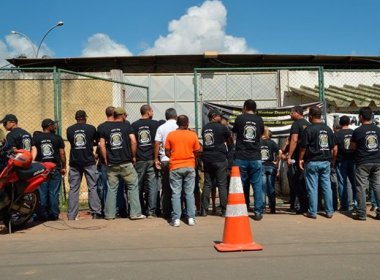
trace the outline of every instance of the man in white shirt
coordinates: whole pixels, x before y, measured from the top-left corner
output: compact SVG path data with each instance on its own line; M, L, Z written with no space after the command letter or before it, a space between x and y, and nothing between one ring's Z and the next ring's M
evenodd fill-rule
M177 114L175 108L170 108L165 111L165 117L167 121L165 123L158 127L155 138L154 157L155 167L161 171L162 182L161 199L161 216L165 218L170 218L172 209L171 200L171 190L169 182L169 158L165 154L164 147L166 140L167 135L178 128L177 121Z

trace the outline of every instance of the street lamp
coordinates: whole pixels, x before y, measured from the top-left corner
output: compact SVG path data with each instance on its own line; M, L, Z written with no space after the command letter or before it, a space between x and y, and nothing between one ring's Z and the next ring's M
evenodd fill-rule
M12 30L11 33L12 34L21 36L28 40L29 43L31 44L33 51L34 56L36 57L36 50L34 45L31 39L26 35L20 32L19 32Z
M37 50L36 57L37 59L38 57L39 51L43 42L46 37L51 31L57 27L65 25L64 24L64 22L62 21L60 21L57 23L48 30L43 37L40 42Z

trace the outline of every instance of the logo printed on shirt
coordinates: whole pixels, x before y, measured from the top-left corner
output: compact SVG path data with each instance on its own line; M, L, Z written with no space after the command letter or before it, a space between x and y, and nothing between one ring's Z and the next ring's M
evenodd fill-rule
M214 136L212 131L205 133L204 136L204 145L209 146L213 145L214 143Z
M264 161L265 161L269 160L270 156L269 155L269 151L268 147L262 147L261 150L261 160Z
M41 144L41 152L44 158L45 157L49 157L53 155L54 151L53 146L52 148L52 143L43 143L45 144Z
M139 143L144 144L151 143L151 135L149 130L147 129L143 129L139 131L138 135L138 139Z
M319 134L319 145L321 149L321 150L325 150L329 148L328 137L328 135L324 133L320 133L322 134Z
M366 146L368 150L377 150L378 148L378 142L377 135L373 134L371 134L366 136Z
M245 125L243 135L245 139L252 140L256 138L256 127L252 125Z
M110 143L112 147L118 147L122 145L122 141L123 141L122 137L121 132L113 132L112 134L111 132L110 139Z
M79 132L74 134L74 145L77 147L81 147L86 145L86 138L84 133L83 132Z
M346 137L344 140L344 148L345 150L349 150L350 146L351 138L350 137Z
M31 142L29 138L25 138L22 140L23 148L24 149L30 151L31 151Z

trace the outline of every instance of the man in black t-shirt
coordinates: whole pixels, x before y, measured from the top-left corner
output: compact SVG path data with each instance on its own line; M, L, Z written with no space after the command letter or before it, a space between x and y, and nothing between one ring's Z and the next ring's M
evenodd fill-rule
M38 216L40 220L58 220L60 211L59 206L59 200L62 176L66 175L66 163L65 146L62 137L58 135L56 135L57 123L50 119L44 119L41 125L43 130L42 133L35 133L33 139L32 154L34 160L44 162L52 162L57 165L57 169L52 174L49 180L41 184L39 188L40 200L40 206L38 212Z
M299 214L306 213L308 208L308 201L305 183L303 171L299 167L299 150L300 140L304 130L304 129L311 124L304 118L303 113L304 109L300 106L295 106L291 111L290 116L294 121L290 129L289 147L288 154L288 158L287 162L290 173L291 182L290 187L294 187L295 194L299 201L299 205L298 210L295 205L290 205L290 210L295 211Z
M357 194L358 206L357 213L354 217L354 219L362 220L366 220L367 213L366 208L366 192L371 182L377 203L380 206L380 149L379 145L380 137L380 128L372 122L372 110L368 107L360 108L359 115L359 119L362 125L354 130L351 141L351 148L355 151L355 155L356 173L355 171ZM376 213L376 219L380 220L380 209L378 207Z
M319 182L323 192L326 215L327 218L332 218L334 212L332 198L332 193L330 177L331 168L330 167L335 164L334 150L336 143L335 137L333 131L326 124L321 122L321 108L314 106L309 109L309 119L312 124L305 129L301 137L299 160L299 168L305 170L304 174L305 176L306 188L308 193L309 203L308 211L306 217L316 219L317 215L318 201L318 188Z
M136 161L136 140L133 129L129 123L125 122L126 116L126 111L121 107L114 108L114 121L103 123L98 132L100 138L99 145L101 154L107 167L107 173L109 186L108 187L104 211L105 219L110 220L115 219L116 213L116 196L119 185L119 176L123 178L128 190L128 196L130 207L130 219L135 220L140 219L144 219L146 215L142 215L139 199L138 184L138 177L133 165Z
M97 140L96 128L92 125L87 124L87 115L85 111L80 110L76 112L75 117L77 123L67 128L66 134L71 146L70 152L69 169L69 180L70 188L68 202L68 211L67 215L69 220L75 220L78 214L79 208L79 193L83 175L85 175L88 188L88 202L90 211L93 219L101 218L101 206L97 191L96 183L97 181L95 156L93 150Z
M149 105L145 104L140 107L141 118L133 123L132 124L135 134L137 142L137 147L135 168L138 174L138 179L140 202L143 213L150 217L156 217L157 206L158 188L154 164L154 141L158 125L158 121L152 120L153 114L153 108Z
M236 138L235 152L234 157L235 157L234 164L239 166L243 188L248 185L252 185L254 192L254 219L258 221L261 220L264 208L262 185L262 169L261 154L260 139L264 129L264 123L262 118L255 114L256 108L256 101L249 99L244 102L243 110L243 114L239 115L235 120L232 130ZM245 193L245 197L247 197L247 193Z
M221 124L221 114L219 110L211 109L208 114L210 122L204 126L202 130L203 146L203 151L202 155L204 174L204 184L201 198L202 204L201 216L207 216L209 207L210 193L213 186L214 181L218 187L220 203L223 217L225 214L227 202L227 170L228 166L227 155L227 143L232 143L231 133L227 127Z
M351 137L352 139L353 130L349 128L350 121L349 117L344 115L340 117L339 122L341 129L335 133L337 144L336 172L338 181L338 190L340 202L340 211L348 211L350 206L349 196L349 192L352 193L353 201L356 201L355 173L354 152L350 147ZM352 190L353 191L349 191L349 186L348 179L351 184Z
M271 139L271 133L267 126L266 128L265 126L261 141L261 156L263 167L262 175L263 177L263 187L264 197L268 195L268 202L270 210L270 213L275 214L276 212L276 192L275 185L278 167L280 157L279 148L276 142ZM264 200L264 206L266 203L264 198Z
M29 151L31 151L32 145L32 138L30 134L26 131L18 126L18 120L16 116L12 114L7 114L0 122L1 123L2 123L5 129L9 132L6 137L6 141L5 145L9 148L18 149L23 149Z

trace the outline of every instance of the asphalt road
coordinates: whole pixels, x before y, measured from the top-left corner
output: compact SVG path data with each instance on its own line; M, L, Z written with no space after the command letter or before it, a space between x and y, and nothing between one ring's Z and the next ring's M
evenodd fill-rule
M0 279L149 279L198 279L217 280L228 279L232 280L249 279L300 279L304 280L325 279L380 279L380 221L369 218L366 222L356 221L338 213L331 220L320 216L315 221L299 215L292 215L284 212L274 215L266 214L263 220L258 222L250 219L251 228L255 241L265 247L263 251L220 253L213 248L214 242L223 240L224 218L214 216L200 217L196 226L190 227L183 222L179 228L170 227L164 219L132 221L125 219L118 219L113 221L93 220L83 217L78 221L57 221L36 225L9 235L4 228L0 233Z

